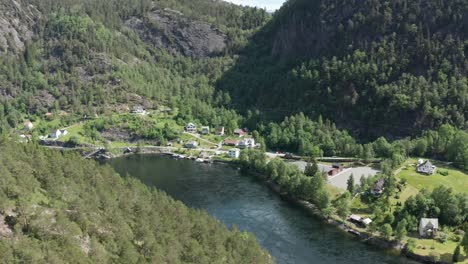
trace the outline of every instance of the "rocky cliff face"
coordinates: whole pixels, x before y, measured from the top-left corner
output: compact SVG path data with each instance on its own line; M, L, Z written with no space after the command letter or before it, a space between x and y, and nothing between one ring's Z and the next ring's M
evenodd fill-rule
M11 51L12 52L20 51L24 49L26 43L34 36L33 29L36 21L40 18L40 14L36 8L20 0L0 0L0 54Z
M133 17L126 21L125 26L136 31L143 40L159 49L165 49L174 54L198 58L216 55L220 53L226 48L227 40L227 36L207 23L191 20L185 17L179 12L167 9L165 10L157 10L150 13L144 19Z

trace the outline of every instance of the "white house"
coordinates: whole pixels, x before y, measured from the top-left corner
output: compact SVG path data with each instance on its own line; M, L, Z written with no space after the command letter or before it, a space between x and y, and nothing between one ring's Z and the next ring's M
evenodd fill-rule
M418 166L417 167L417 172L426 174L430 175L434 174L436 170L436 166L432 165L432 163L428 160Z
M205 135L210 134L210 128L208 126L204 126L200 129L202 130L201 133Z
M420 237L434 237L437 235L438 227L438 219L436 218L422 218L420 221L419 229L419 233Z
M222 126L218 127L216 129L216 135L223 136L225 133L225 128Z
M51 131L49 135L50 138L53 139L58 139L61 135L62 137L62 131L58 129L55 129Z
M30 121L28 120L24 122L24 129L27 130L32 130L34 127L33 123Z
M245 139L240 141L238 145L239 148L254 148L255 146L255 140L252 138L245 138Z
M186 143L185 146L187 148L193 149L198 147L199 143L198 145L198 142L194 141L190 141Z
M239 158L240 154L240 149L234 148L233 148L229 150L228 154L230 158Z
M191 123L189 123L185 128L186 132L192 133L196 133L197 132L197 128L195 124Z
M66 130L62 130L60 131L62 136L66 136L68 133L68 131Z

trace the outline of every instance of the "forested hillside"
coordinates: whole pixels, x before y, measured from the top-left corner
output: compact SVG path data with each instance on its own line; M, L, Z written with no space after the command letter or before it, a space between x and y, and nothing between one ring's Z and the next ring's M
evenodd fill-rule
M272 263L269 255L259 247L253 235L236 230L228 231L224 225L201 211L190 209L163 193L145 186L137 180L130 177L122 178L109 167L85 160L74 154L49 151L35 145L18 145L1 141L0 149L0 263L61 263L66 262L85 263Z
M291 0L272 16L262 9L241 7L221 1L205 0L146 0L78 1L0 0L0 6L4 14L0 24L1 63L0 68L0 132L7 133L25 119L36 120L48 112L58 115L77 117L103 115L138 105L154 110L162 106L179 109L177 119L183 122L194 121L215 127L221 125L244 126L261 131L271 121L277 122L301 112L312 120L325 119L337 124L337 129L345 129L355 138L366 141L383 136L391 139L406 136L420 136L425 129L436 129L447 123L462 130L467 128L468 99L467 58L468 5L466 1L398 1L376 0L319 1Z
M43 117L46 112L60 113L72 116L94 116L116 111L124 106L142 105L150 109L161 106L178 107L181 118L197 118L212 125L211 120L227 121L237 119L237 114L226 108L230 98L228 94L215 91L214 82L233 64L232 54L246 45L248 37L271 18L264 10L240 7L222 2L207 0L198 1L196 5L189 1L149 1L145 0L105 1L71 1L1 0L0 4L4 17L0 24L9 30L0 30L0 39L6 39L1 51L0 80L0 132L8 132L25 118L33 120ZM211 42L212 38L221 39L220 45L205 49L206 44Z
M230 93L234 103L247 107L258 108L271 117L280 117L301 111L314 118L321 115L338 123L339 127L351 129L354 135L365 137L412 135L420 133L422 129L435 128L444 123L450 123L460 128L466 128L468 111L468 60L466 56L468 49L468 2L463 0L447 1L418 1L356 0L338 1L324 0L320 1L290 0L275 15L272 21L259 32L233 68L218 83L218 87Z

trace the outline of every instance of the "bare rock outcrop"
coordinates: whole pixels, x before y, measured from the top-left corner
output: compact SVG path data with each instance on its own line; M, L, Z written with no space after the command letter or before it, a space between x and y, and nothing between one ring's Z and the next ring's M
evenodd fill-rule
M209 24L204 22L191 20L184 16L179 12L172 10L155 10L147 15L145 19L133 17L126 21L125 26L131 30L135 30L144 41L159 49L167 49L171 54L180 55L197 58L203 57L214 56L221 53L227 47L227 36L223 33Z
M8 52L16 52L24 50L26 43L34 36L34 27L37 21L40 17L40 12L33 6L21 0L0 0L0 54Z

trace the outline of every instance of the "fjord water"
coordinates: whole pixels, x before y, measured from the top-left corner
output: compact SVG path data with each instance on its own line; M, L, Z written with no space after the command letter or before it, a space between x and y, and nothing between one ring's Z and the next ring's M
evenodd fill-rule
M130 175L138 178L147 185L156 187L191 207L206 210L210 215L223 222L229 227L235 225L241 230L246 230L254 233L261 245L269 251L279 264L286 263L300 264L305 263L411 263L404 258L388 254L357 241L348 235L336 229L309 215L306 211L283 200L262 182L249 175L245 175L231 166L220 164L202 164L191 161L152 156L131 156L110 160L109 164L115 168L121 175Z

